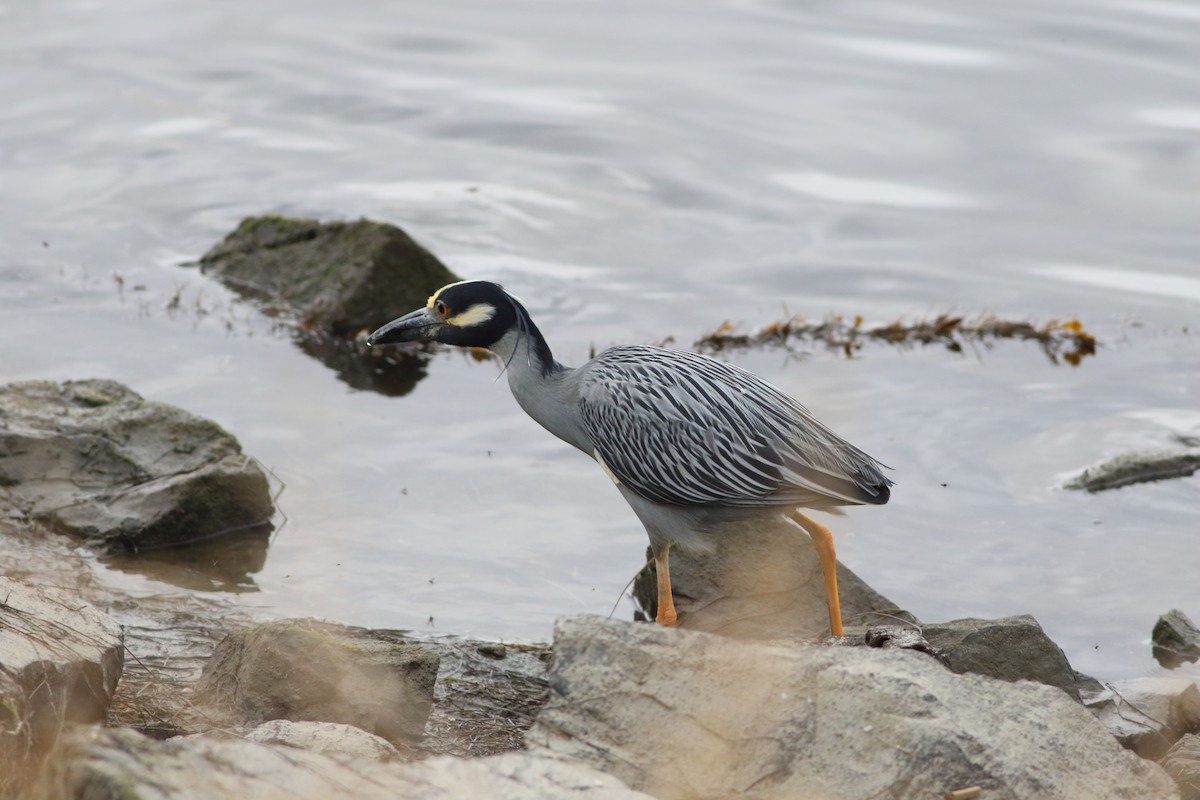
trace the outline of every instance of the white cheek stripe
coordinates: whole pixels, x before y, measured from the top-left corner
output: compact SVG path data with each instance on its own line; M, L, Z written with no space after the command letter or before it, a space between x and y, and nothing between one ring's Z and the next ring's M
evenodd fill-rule
M605 473L612 481L615 485L620 486L621 484L618 478L610 469L597 449L593 449L593 454L595 459Z
M469 327L483 324L495 317L496 309L493 305L486 303L476 303L464 311L446 319L448 324L458 327Z

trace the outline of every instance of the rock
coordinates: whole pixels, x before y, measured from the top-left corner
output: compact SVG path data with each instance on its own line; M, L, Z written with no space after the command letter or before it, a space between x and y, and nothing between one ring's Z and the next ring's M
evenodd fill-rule
M1092 492L1104 491L1135 484L1190 476L1200 469L1200 453L1176 450L1130 452L1119 455L1097 466L1086 469L1078 476L1064 484L1064 488Z
M1200 630L1181 610L1173 609L1158 619L1152 631L1153 655L1164 668L1172 669L1186 663L1194 662L1200 659Z
M422 642L425 646L438 653L441 661L433 708L422 749L435 753L468 756L488 755L523 748L525 733L546 701L548 693L547 664L552 659L549 645L500 644L448 637ZM374 631L375 637L390 638L390 632Z
M392 396L407 393L425 373L425 352L418 344L408 348L367 348L365 334L405 312L421 306L436 289L459 279L436 258L396 226L364 220L324 223L313 220L266 216L248 218L199 260L200 269L242 295L267 302L272 313L295 320L297 341L308 354L337 370L341 379L355 388L372 389Z
M271 720L256 727L245 736L246 740L267 744L279 744L319 753L334 753L368 760L387 761L400 757L397 749L385 739L350 725L327 722L281 720Z
M565 617L556 623L550 699L527 737L533 750L575 758L661 800L680 798L927 798L967 787L981 786L983 798L1144 799L1175 797L1175 787L1158 766L1124 751L1087 711L1058 690L1031 682L1009 683L975 675L954 675L923 654L861 647L779 646L589 617Z
M967 618L944 623L922 625L922 632L930 644L945 654L948 668L957 673L973 673L1008 681L1029 680L1060 688L1077 702L1080 698L1076 675L1062 650L1047 636L1034 618L1028 614L993 620Z
M780 520L731 523L721 528L713 538L713 553L691 553L675 548L670 555L672 586L680 628L754 640L791 639L819 640L830 634L827 601L818 557L807 535L793 524ZM839 593L845 626L850 633L861 634L870 626L904 620L915 622L915 618L872 589L844 565L838 564ZM635 581L634 596L651 619L656 608L656 584L654 566L647 549L648 564Z
M1181 800L1200 800L1200 735L1190 734L1180 739L1163 758L1161 762L1165 771L1176 783L1180 792Z
M458 279L434 256L396 226L365 220L323 223L315 220L267 216L245 218L238 227L199 259L202 272L218 278L227 286L256 299L283 304L303 317L335 333L380 327L403 312L423 305L434 290Z
M587 767L545 755L518 753L475 759L444 757L408 764L347 758L241 740L222 740L186 737L157 742L128 729L77 728L69 730L34 789L25 796L31 800L58 800L65 797L110 800L294 800L421 798L425 800L476 800L483 797L499 800L544 800L585 796L589 800L652 800Z
M1097 693L1084 693L1083 702L1123 745L1145 758L1157 760L1186 733L1200 733L1200 681L1185 677L1165 676L1140 678L1110 683Z
M921 628L913 626L908 627L895 625L879 625L867 630L861 640L856 641L848 637L843 637L834 644L846 644L849 638L852 644L884 649L900 649L924 653L937 661L944 666L948 666L948 659L945 653L932 645L925 637Z
M179 545L269 525L273 511L268 482L260 466L243 454L237 440L214 423L168 405L148 402L121 384L106 379L64 382L32 381L0 386L0 512L32 518L59 532L83 536L110 550L139 550Z
M67 593L43 587L22 584L0 576L0 796L18 796L14 791L68 722L103 722L123 668L122 627L109 617Z
M372 637L369 631L310 620L282 620L232 632L217 647L197 686L197 696L251 724L277 719L335 722L353 725L395 743L420 741L431 707L439 659L431 650L416 642L381 641Z

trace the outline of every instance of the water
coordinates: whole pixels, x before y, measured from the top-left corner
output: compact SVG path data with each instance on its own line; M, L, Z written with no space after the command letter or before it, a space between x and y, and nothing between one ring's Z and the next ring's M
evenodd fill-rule
M363 3L332 9L325 3L31 2L0 3L0 379L107 377L220 422L287 485L280 501L288 517L259 572L234 578L237 601L257 611L496 638L545 639L557 614L608 611L641 561L645 534L596 466L543 433L518 410L493 368L447 352L412 393L399 399L350 390L247 305L179 263L195 258L246 215L268 212L328 218L369 217L399 223L462 275L499 279L523 297L565 364L615 342L690 342L727 319L751 329L789 313L914 319L948 310L1042 320L1079 318L1104 346L1077 368L1052 365L1035 346L1009 343L976 352L870 347L852 361L818 348L801 360L769 352L734 356L800 398L835 429L896 469L894 502L833 520L842 559L880 590L925 619L1034 613L1079 669L1109 678L1152 672L1148 633L1157 615L1176 605L1200 619L1195 536L1200 478L1086 496L1056 489L1065 476L1127 449L1171 446L1173 434L1200 435L1200 266L1200 14L1190 2L837 3L531 2ZM96 562L103 579L137 593L201 590L205 581L152 568L129 572Z

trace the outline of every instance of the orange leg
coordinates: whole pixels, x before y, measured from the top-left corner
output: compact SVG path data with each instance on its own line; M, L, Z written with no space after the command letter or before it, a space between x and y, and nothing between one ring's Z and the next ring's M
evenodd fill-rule
M837 583L835 551L831 532L824 526L794 510L790 515L791 519L801 526L809 535L818 554L822 569L827 598L831 632L835 636L843 636L843 631Z
M657 607L656 622L665 627L673 627L676 623L677 616L673 601L669 570L669 557L670 543L660 546L652 546L657 578Z

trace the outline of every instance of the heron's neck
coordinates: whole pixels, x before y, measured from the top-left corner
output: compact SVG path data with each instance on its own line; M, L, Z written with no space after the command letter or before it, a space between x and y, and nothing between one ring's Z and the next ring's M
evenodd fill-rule
M524 370L545 378L567 369L555 361L548 345L536 325L526 315L521 326L509 330L499 341L489 348L505 366L512 384L514 373Z
M522 331L512 330L491 348L504 366L510 388L517 402L530 417L556 436L590 454L590 441L580 426L578 388L571 378L575 370L564 366L555 361L548 346L536 327L531 324Z

